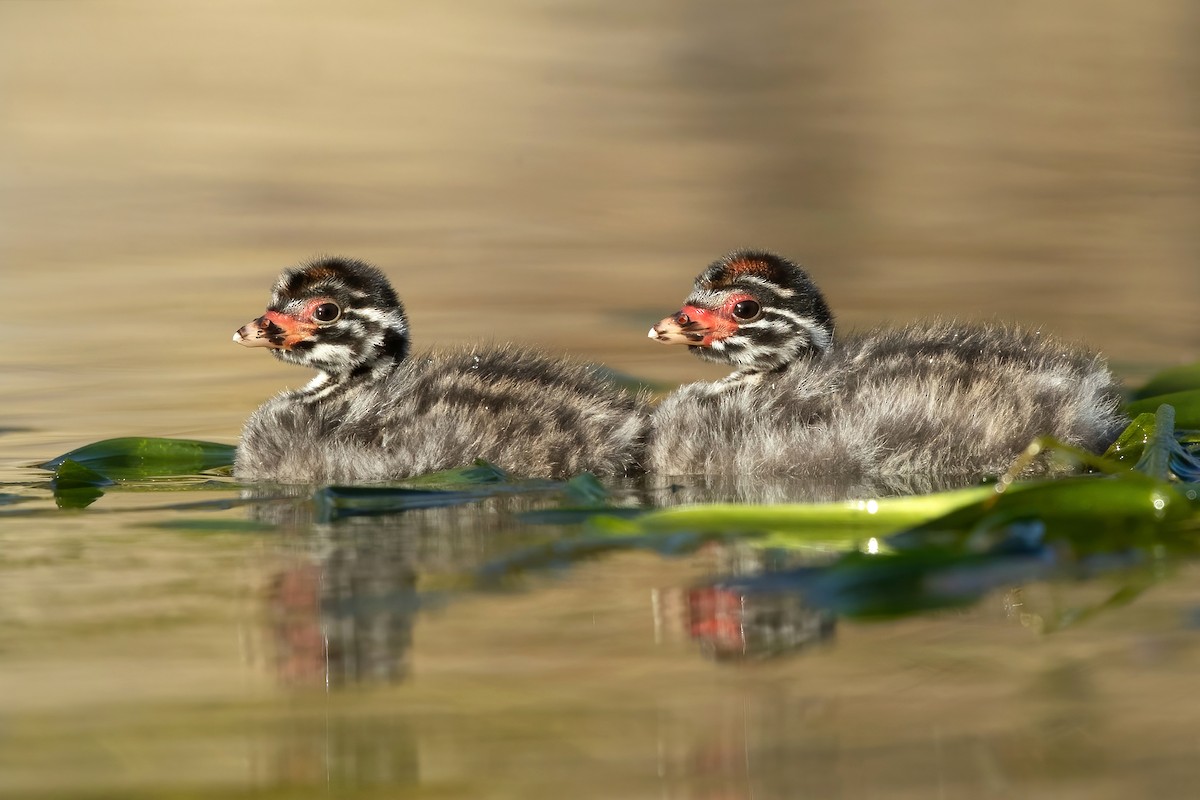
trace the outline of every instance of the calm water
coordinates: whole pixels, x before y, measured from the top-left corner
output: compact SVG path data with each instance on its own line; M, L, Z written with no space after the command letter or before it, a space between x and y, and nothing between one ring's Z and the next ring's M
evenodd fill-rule
M1197 13L1190 3L1008 5L985 12L937 3L761 4L750 12L703 1L617 9L608 3L354 3L346 5L23 2L0 3L0 267L6 302L0 320L0 793L13 797L252 795L519 797L1072 797L1193 796L1197 782L1200 583L1195 565L1169 564L1135 601L1067 626L1121 586L1117 577L1000 590L970 610L871 624L838 622L835 635L784 657L721 665L704 656L683 622L689 588L755 560L739 548L710 547L682 557L623 552L483 590L470 580L481 565L557 531L518 524L519 500L320 525L303 503L162 511L175 503L238 498L238 491L109 493L84 512L58 512L33 463L110 435L182 436L234 443L243 418L269 394L308 376L229 342L233 330L260 312L278 268L316 253L346 253L380 263L407 301L418 346L490 339L523 341L668 383L720 373L643 337L649 324L676 308L696 271L721 252L747 243L777 249L808 264L847 329L927 315L1022 320L1101 348L1130 382L1199 354ZM209 532L168 527L187 520L225 520L244 529Z

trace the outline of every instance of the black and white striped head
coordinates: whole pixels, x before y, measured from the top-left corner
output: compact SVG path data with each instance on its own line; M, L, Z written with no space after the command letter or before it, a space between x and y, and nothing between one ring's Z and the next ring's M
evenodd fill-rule
M375 267L354 259L331 257L285 269L275 283L266 313L234 333L234 341L249 347L263 346L271 348L273 355L283 361L320 370L331 375L342 375L368 371L383 363L402 361L409 351L408 327L403 307L385 276Z
M668 344L685 344L695 354L707 360L732 364L741 371L765 372L781 368L803 356L824 354L831 347L834 328L834 319L822 295L805 271L789 260L765 251L737 250L714 262L697 277L692 292L679 312L662 320L650 330L649 337Z

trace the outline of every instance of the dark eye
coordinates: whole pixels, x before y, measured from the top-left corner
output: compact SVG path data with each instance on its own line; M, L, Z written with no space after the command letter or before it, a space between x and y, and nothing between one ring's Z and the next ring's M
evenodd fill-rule
M313 312L313 317L317 322L327 324L335 321L341 316L341 310L337 304L330 302L326 302L317 306Z
M761 314L761 307L759 303L753 300L744 300L735 304L732 311L733 315L737 320L745 322L755 319Z

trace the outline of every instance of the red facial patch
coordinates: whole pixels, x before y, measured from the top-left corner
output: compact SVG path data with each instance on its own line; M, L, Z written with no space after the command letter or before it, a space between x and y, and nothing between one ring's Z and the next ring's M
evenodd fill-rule
M737 332L737 324L733 320L729 309L733 307L727 305L718 310L714 310L690 305L682 307L677 317L677 321L686 333L698 335L702 337L694 342L694 346L708 347L715 341L723 340Z
M274 311L266 311L260 319L265 320L283 331L282 337L278 339L276 346L287 349L308 338L317 327L311 320L311 309L306 309L302 318Z

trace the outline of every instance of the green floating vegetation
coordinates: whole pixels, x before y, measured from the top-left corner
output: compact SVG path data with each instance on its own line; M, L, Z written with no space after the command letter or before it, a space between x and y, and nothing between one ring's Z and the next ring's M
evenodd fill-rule
M568 502L581 506L602 506L609 498L609 492L597 478L591 472L584 472L568 480L562 487L563 493Z
M233 463L234 446L202 441L139 437L122 437L92 443L38 465L42 469L54 471L51 484L57 506L66 509L86 508L104 494L105 489L125 483L197 475L228 467ZM193 484L185 488L211 488L212 484L200 486Z
M1103 456L1158 479L1167 480L1173 477L1185 482L1200 482L1200 459L1184 442L1195 437L1181 436L1175 431L1175 409L1170 404L1160 404L1153 414L1146 412L1137 415L1126 429Z
M63 464L70 462L83 467L113 482L199 474L211 470L232 465L236 448L230 445L194 440L138 437L123 437L104 440L87 445L39 465L43 469L54 471L58 481Z
M1127 412L1132 416L1148 413L1152 413L1161 405L1167 404L1173 407L1175 411L1175 422L1179 427L1195 429L1200 427L1200 390L1188 390L1148 398L1129 403L1126 408Z
M340 517L397 513L408 510L454 506L477 501L494 493L486 488L455 490L419 489L399 487L349 486L330 486L318 490L313 497L319 520L327 522Z
M467 466L438 471L407 479L402 482L409 486L449 486L491 484L508 482L512 480L511 476L501 468L483 459L478 459L472 464Z
M482 459L471 466L436 472L405 480L403 486L333 486L322 488L315 493L314 499L320 518L325 521L346 516L396 513L416 509L454 506L472 502L502 493L521 493L558 491L570 502L595 514L597 507L608 499L608 490L590 473L582 473L566 482L515 478L498 467Z
M1168 369L1158 373L1132 394L1133 400L1142 400L1192 390L1200 390L1200 362Z
M645 514L632 523L642 532L649 533L680 531L770 532L781 535L791 535L800 540L842 538L852 539L878 535L910 526L967 505L983 501L997 494L993 486L981 486L934 494L831 503L763 505L737 504L710 504L663 509Z

